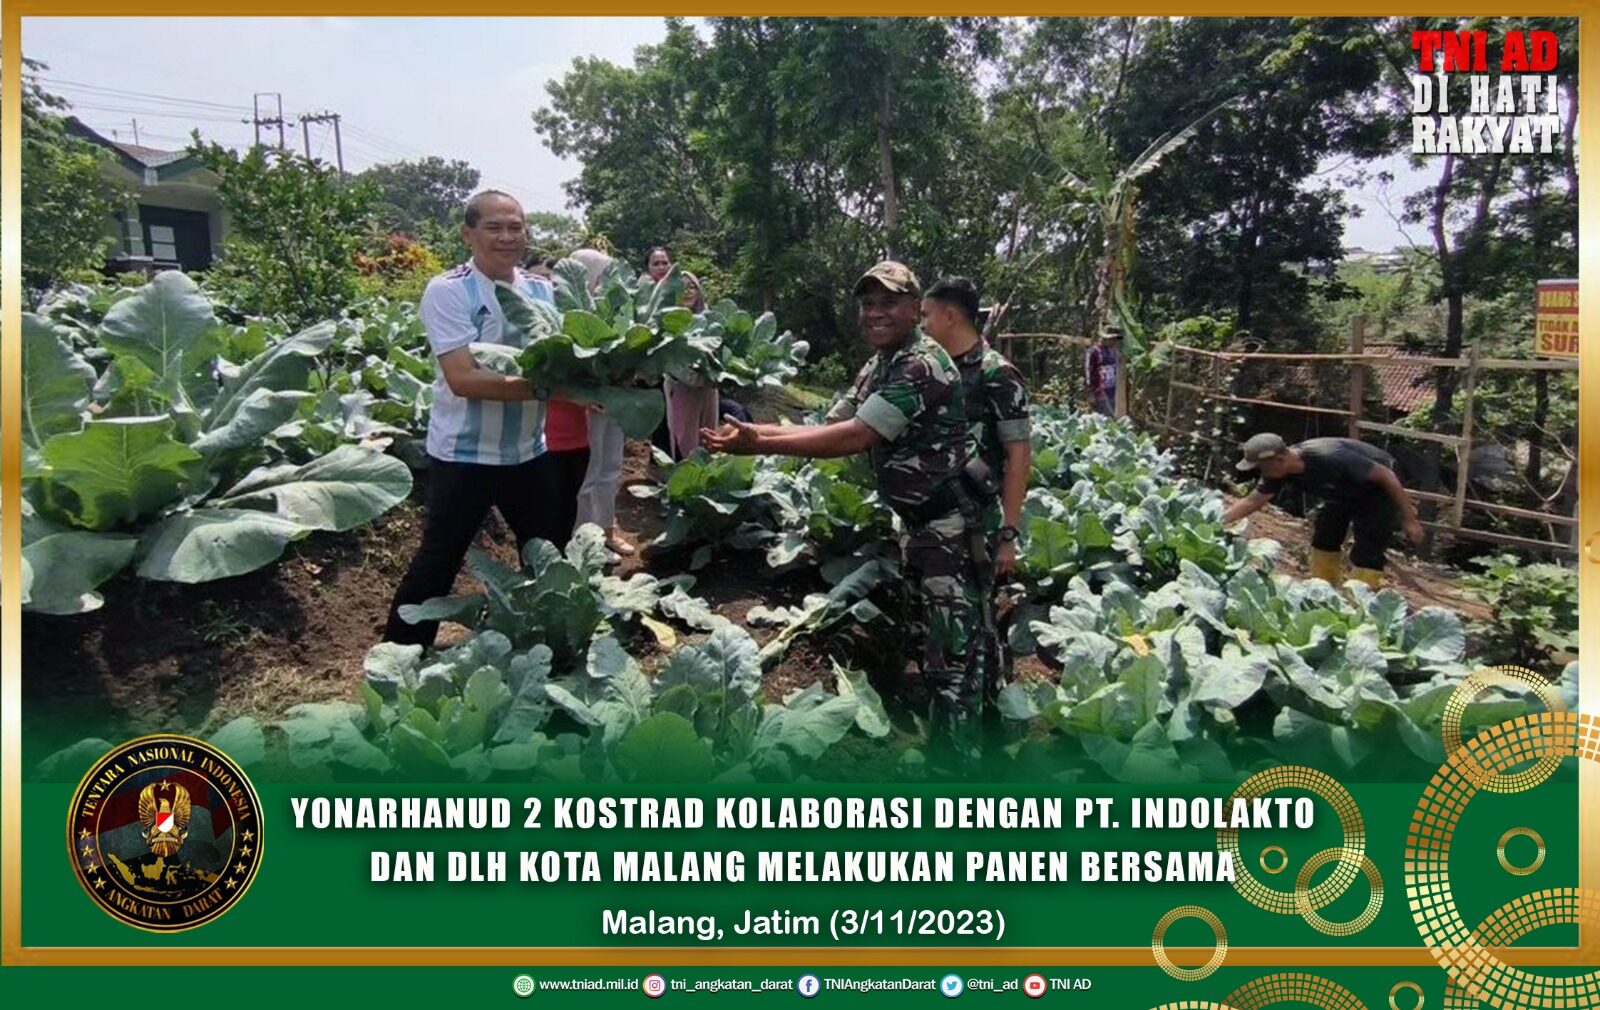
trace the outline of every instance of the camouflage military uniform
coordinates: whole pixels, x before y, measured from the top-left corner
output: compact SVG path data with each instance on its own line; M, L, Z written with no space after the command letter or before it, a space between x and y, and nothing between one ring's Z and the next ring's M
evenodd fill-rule
M998 487L1003 487L1006 464L1006 443L1030 440L1031 434L1027 392L1019 370L1001 354L981 341L971 349L953 360L961 376L974 454L988 466ZM990 615L980 655L982 683L991 703L1001 686L1009 680L1010 658L1003 636L992 632L995 603L993 579L984 578ZM999 547L998 534L1003 521L1001 501L998 494L983 507L982 522L988 538L989 558L995 557Z
M830 423L856 416L884 438L870 453L880 496L903 518L902 575L908 604L913 615L913 641L920 644L919 667L932 699L934 739L969 755L974 751L982 680L977 656L982 636L979 589L966 538L966 522L955 501L953 486L968 458L968 435L962 384L954 364L940 345L918 332L897 349L876 355L862 368L849 391L826 415Z
M1005 443L1028 440L1031 436L1031 423L1028 410L1028 395L1020 373L1013 364L986 343L981 343L953 360L961 375L971 436L976 447L976 453L998 477L1004 473L1006 459ZM998 517L1000 503L994 502L994 512Z

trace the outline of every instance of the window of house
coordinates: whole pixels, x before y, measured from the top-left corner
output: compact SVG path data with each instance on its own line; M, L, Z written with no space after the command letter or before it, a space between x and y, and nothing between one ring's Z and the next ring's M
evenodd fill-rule
M177 254L174 229L169 226L151 225L149 229L149 255L158 260L177 261Z

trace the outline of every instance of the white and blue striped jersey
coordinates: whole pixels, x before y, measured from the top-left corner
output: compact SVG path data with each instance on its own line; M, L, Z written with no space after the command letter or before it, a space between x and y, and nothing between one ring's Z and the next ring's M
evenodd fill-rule
M516 465L543 454L543 401L497 401L460 397L451 391L440 368L436 378L426 442L428 455L444 461L490 465ZM421 299L420 314L434 357L477 343L503 344L520 348L525 341L507 326L494 292L494 282L469 261L431 279ZM553 303L553 288L545 279L518 271L517 286L534 298Z

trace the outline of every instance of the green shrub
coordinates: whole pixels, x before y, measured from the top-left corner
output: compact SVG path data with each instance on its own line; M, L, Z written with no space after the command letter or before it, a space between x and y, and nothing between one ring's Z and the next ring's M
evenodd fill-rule
M842 392L852 378L851 370L843 359L837 352L833 352L802 368L799 378L804 385L817 389Z
M312 391L312 373L336 336L329 322L293 334L223 326L193 279L172 270L109 303L87 288L50 304L59 315L22 316L23 483L22 602L31 611L67 615L100 607L99 585L127 567L143 579L195 583L241 575L272 563L293 542L316 530L344 531L373 520L406 497L413 485L406 465L366 441L354 423L361 411ZM310 438L330 424L337 434L314 445ZM79 346L99 351L91 361Z
M1524 564L1514 555L1502 554L1473 561L1483 572L1463 578L1463 586L1491 607L1493 615L1489 622L1475 622L1472 629L1480 647L1482 661L1489 664L1511 663L1541 670L1555 653L1576 653L1578 645L1578 578L1576 570L1549 563Z
M356 283L360 273L356 258L362 248L375 192L364 182L343 179L336 169L291 153L257 147L243 155L214 143L194 146L189 151L220 177L218 195L233 225L219 261L207 277L208 287L234 311L246 316L277 317L298 328L332 317L359 296Z

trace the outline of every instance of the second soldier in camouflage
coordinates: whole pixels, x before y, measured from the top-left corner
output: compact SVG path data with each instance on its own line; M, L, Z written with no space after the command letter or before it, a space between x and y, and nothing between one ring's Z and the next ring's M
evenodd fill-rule
M980 656L986 700L992 704L1010 674L1008 652L995 624L998 587L1010 577L1016 567L1018 527L1031 469L1031 428L1026 387L1017 368L983 340L977 328L980 301L975 285L965 277L952 277L936 282L925 294L922 307L923 330L948 352L961 375L974 456L981 462L987 486L979 490L987 567L979 571L985 594L985 641Z

